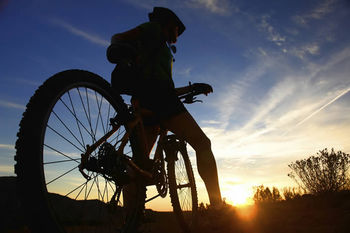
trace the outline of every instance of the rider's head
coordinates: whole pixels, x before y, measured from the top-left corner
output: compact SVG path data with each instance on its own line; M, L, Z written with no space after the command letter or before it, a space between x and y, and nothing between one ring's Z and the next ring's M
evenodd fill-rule
M170 43L176 43L177 39L177 37L181 35L184 32L185 28L184 24L182 22L174 12L169 9L161 7L154 7L153 12L149 13L149 20L152 22L157 22L161 24L166 41Z

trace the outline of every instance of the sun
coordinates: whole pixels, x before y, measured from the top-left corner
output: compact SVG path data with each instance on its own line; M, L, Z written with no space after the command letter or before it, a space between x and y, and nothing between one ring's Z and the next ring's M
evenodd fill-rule
M246 187L243 185L234 185L236 186L232 186L227 189L223 191L223 197L227 199L226 200L227 203L237 207L241 207L253 204L252 198L252 191L251 189Z

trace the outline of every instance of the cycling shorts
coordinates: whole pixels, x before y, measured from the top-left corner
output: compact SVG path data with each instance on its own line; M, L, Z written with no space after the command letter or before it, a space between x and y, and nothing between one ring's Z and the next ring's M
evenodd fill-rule
M175 88L168 84L157 80L147 80L147 82L140 83L138 87L134 96L139 100L141 107L150 110L155 114L154 119L145 119L145 123L154 124L161 122L162 120L166 120L183 112L188 112L184 105L177 96Z

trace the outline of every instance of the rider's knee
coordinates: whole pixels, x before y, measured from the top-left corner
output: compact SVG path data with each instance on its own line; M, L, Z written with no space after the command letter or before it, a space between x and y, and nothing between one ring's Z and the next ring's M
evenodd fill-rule
M211 151L211 141L205 134L202 138L201 136L200 142L197 147L196 152L209 151Z
M206 135L204 140L205 140L204 146L205 144L205 148L211 150L211 141Z

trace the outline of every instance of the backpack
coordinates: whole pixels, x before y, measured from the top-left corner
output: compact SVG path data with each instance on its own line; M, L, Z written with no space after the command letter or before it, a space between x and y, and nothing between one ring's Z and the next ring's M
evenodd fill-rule
M137 55L137 51L134 46L127 43L116 43L110 45L107 49L107 57L108 61L114 64L117 64L115 68L112 73L111 82L112 88L121 94L133 95L135 92L135 84L137 84L140 76L140 73L134 62Z

